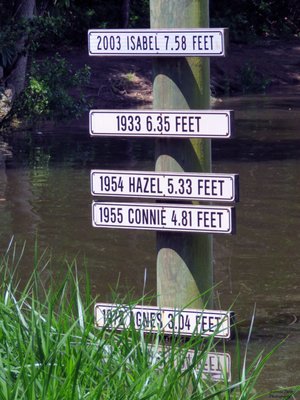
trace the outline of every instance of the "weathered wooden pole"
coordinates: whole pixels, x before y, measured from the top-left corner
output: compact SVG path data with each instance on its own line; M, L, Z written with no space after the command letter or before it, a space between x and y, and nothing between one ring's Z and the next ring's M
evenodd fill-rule
M205 296L200 297L204 292L210 290L213 284L212 251L212 235L188 233L171 233L157 232L157 285L158 303L160 307L182 307L187 306L194 308L212 307L212 292ZM209 58L205 57L171 57L169 58L156 58L153 62L153 109L209 109L210 103ZM210 172L211 167L210 139L178 139L171 138L157 140L156 147L156 163L155 170L160 171ZM150 0L151 28L203 28L208 27L209 14L208 10L209 0Z

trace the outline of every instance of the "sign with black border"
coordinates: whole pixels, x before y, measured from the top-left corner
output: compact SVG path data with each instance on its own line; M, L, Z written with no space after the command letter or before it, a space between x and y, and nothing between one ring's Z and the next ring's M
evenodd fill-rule
M219 174L183 173L132 171L104 170L92 170L90 174L91 192L92 196L108 196L140 198L173 199L181 199L228 202L235 202L239 200L238 179L238 174Z
M188 138L218 138L227 139L233 137L234 132L233 127L233 110L127 110L90 110L89 117L89 131L91 136L109 136L132 137L157 137Z
M108 29L92 29L88 31L88 51L90 56L166 56L170 57L179 56L185 57L200 56L225 56L225 48L227 33L227 28L171 29L167 29Z
M191 309L177 310L170 308L160 308L156 306L143 306L139 305L132 307L124 305L105 303L95 303L94 310L95 326L98 328L106 327L110 329L122 330L132 326L137 329L150 333L162 333L168 335L177 335L186 336L199 335L206 337L213 336L217 338L229 339L231 336L231 328L233 313L229 311L211 310L201 310Z
M139 203L128 203L92 202L92 223L93 227L127 229L137 229L161 231L173 231L207 233L222 233L231 234L235 233L235 208L222 206L202 206L154 203L155 204Z

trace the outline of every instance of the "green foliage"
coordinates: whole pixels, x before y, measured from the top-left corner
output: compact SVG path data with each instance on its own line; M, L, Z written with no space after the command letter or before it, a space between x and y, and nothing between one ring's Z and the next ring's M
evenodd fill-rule
M14 112L19 116L22 116L30 120L52 120L76 118L80 117L83 112L87 110L89 106L82 92L83 85L87 84L90 78L90 68L87 66L73 73L71 66L67 61L58 54L53 57L47 58L42 61L35 61L32 63L27 85L25 91L18 99L14 108ZM70 92L75 90L77 96L72 95Z
M258 72L255 66L254 66L250 63L246 63L242 68L240 72L240 82L242 90L244 94L251 93L264 93L269 85L270 85L270 79L265 78L262 74Z
M123 0L108 1L104 0L88 0L84 2L80 0L56 0L52 2L37 1L37 16L25 26L14 20L14 12L15 2L10 2L6 0L0 0L0 19L1 33L8 29L11 35L15 35L15 32L25 31L29 36L27 46L50 46L60 38L65 43L80 45L86 44L86 31L91 28L121 28L123 24ZM221 26L230 28L231 38L235 40L250 40L258 36L300 35L300 2L296 0L210 0L211 26ZM148 27L150 23L149 6L149 0L130 0L129 27L135 28ZM3 49L4 45L9 47L13 40L3 41L0 33L0 52L6 53L7 49Z
M216 351L214 337L204 338L194 335L190 340L183 342L172 336L167 345L163 335L159 334L154 338L131 325L124 330L111 329L109 322L100 330L94 329L93 308L95 301L91 296L89 283L83 284L78 277L76 262L67 263L67 274L46 287L44 282L51 265L45 253L40 254L35 245L33 260L33 273L26 282L16 285L18 272L22 273L22 252L20 257L13 246L0 258L0 272L2 277L0 287L0 398L4 400L31 399L89 400L128 399L171 400L175 399L198 400L245 400L276 397L276 391L262 394L256 392L256 383L266 363L276 348L266 354L261 353L251 361L247 361L247 350L250 339L249 335L244 356L237 348L239 363L238 377L234 383L228 382L228 376L224 370L223 381L216 382L203 373L209 353ZM300 385L292 388L279 388L280 398L285 399L292 398L300 389ZM190 351L193 355L187 360L187 356Z
M149 8L150 10L149 0L145 0L141 1L137 0L131 0L130 19L130 27L135 28L145 28L150 27L150 15Z
M102 0L88 0L84 2L80 0L69 1L67 0L57 0L54 4L48 11L50 15L63 18L64 22L64 26L62 27L64 42L70 44L79 46L86 44L86 38L87 30L93 28L123 28L124 19L123 12L123 0L116 0L112 1ZM149 0L130 0L129 27L134 28L140 27L145 28L150 26Z
M241 41L250 41L257 37L276 37L284 35L300 35L300 2L297 0L233 0L229 1L219 0L210 0L210 5L211 25L217 27L229 27L230 31L230 36L232 40Z
M62 27L64 26L64 22L61 17L46 16L42 17L37 17L28 20L12 21L9 23L4 23L1 28L0 33L0 64L4 69L4 74L7 70L9 71L11 66L19 55L28 52L33 52L44 47L53 47L62 37ZM20 43L22 38L27 39L23 41L23 45L17 52L17 43Z
M63 38L65 22L62 16L43 15L45 16L36 16L30 20L24 21L23 24L26 30L28 37L27 42L29 51L34 51L43 48L52 48L56 46Z

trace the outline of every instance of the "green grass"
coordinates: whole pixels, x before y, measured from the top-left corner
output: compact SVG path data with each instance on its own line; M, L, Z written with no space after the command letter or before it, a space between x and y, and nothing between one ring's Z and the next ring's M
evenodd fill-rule
M110 330L107 326L100 330L94 329L93 308L95 301L90 294L88 280L84 288L80 289L75 264L69 265L65 278L45 288L42 281L43 271L47 266L42 257L35 256L32 274L26 283L21 286L17 284L17 275L21 273L22 265L22 257L17 257L14 248L0 258L1 285L0 290L0 399L68 399L72 400L93 399L144 399L199 399L203 400L214 399L238 399L242 400L268 398L266 394L261 395L255 391L256 382L263 368L273 351L265 355L260 354L248 365L246 357L239 352L240 360L239 377L231 384L224 370L223 382L215 382L208 377L203 376L205 361L210 353L215 351L216 340L212 337L206 339L196 336L187 341L181 341L172 336L167 345L162 335L151 336L135 330L131 327L123 331ZM282 398L293 398L289 395L300 388L286 390L287 396ZM186 357L193 349L194 353L188 364Z

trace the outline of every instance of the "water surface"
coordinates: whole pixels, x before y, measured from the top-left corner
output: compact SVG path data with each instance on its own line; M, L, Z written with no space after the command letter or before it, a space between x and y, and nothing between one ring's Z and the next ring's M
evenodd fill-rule
M256 304L256 321L250 348L251 355L264 347L268 348L288 336L263 375L261 386L267 388L279 386L300 384L300 362L299 355L300 329L300 235L299 231L300 213L300 187L299 183L300 165L300 103L296 96L277 96L272 97L260 96L229 99L220 104L221 109L235 109L236 129L236 138L231 140L213 140L213 172L238 173L240 177L240 202L237 206L237 234L233 236L214 235L214 264L215 282L219 284L215 292L222 308L233 306L239 321L243 321L242 341ZM45 281L57 271L67 269L63 259L73 260L76 255L79 272L83 275L86 267L91 277L93 291L103 301L110 301L111 288L119 287L119 293L124 294L131 288L136 296L141 296L144 289L144 279L146 270L146 293L155 293L156 284L155 265L155 232L106 229L96 229L91 227L91 202L89 173L92 168L106 169L154 170L154 139L129 139L89 138L88 129L68 125L68 128L46 129L40 128L38 132L26 132L9 140L14 156L0 163L0 252L5 251L12 237L20 249L26 240L26 248L22 263L22 275L27 276L32 268L33 244L37 238L41 250L47 249L52 261L43 273Z

